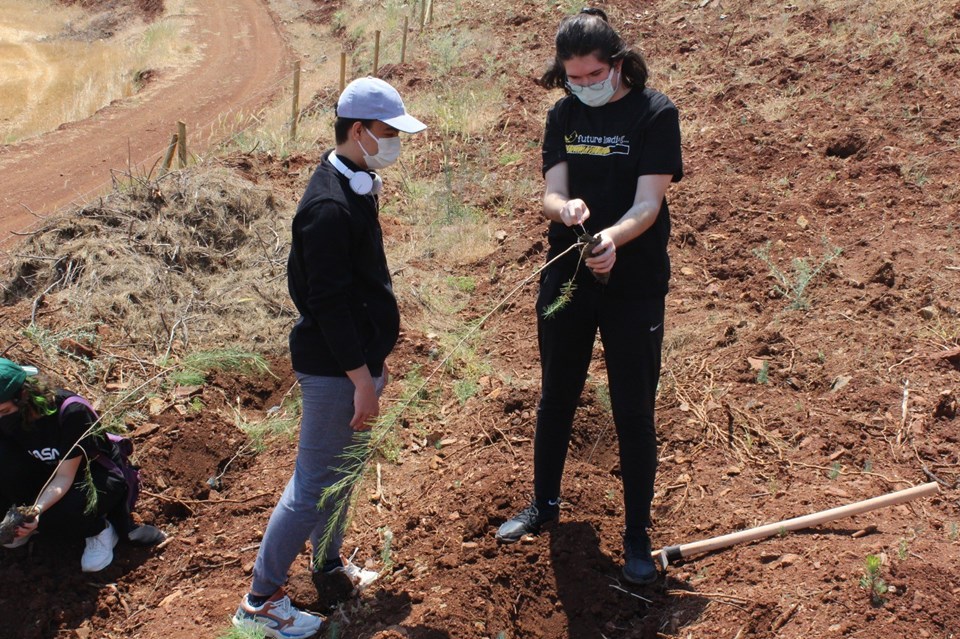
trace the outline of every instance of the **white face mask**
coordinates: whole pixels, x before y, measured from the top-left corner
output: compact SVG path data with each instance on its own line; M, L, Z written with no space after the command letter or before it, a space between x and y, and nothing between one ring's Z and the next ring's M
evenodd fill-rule
M617 87L614 87L612 79L615 69L611 66L610 73L606 79L600 82L590 85L576 85L567 81L566 85L570 92L586 105L592 107L597 107L607 104L616 92L620 79L618 75Z
M378 152L374 155L369 155L361 142L358 140L367 168L372 169L382 169L396 162L399 157L401 150L401 142L399 137L381 138L377 138L370 129L366 129L368 133L378 144Z

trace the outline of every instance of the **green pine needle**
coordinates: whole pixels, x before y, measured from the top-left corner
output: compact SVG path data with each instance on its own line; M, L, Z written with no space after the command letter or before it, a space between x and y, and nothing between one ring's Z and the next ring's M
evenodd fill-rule
M85 500L84 511L84 515L90 515L96 512L98 503L98 492L95 485L89 461L84 464L83 488Z
M573 278L562 285L560 289L560 295L543 310L543 319L550 319L553 317L572 300L573 293L576 289L576 284Z

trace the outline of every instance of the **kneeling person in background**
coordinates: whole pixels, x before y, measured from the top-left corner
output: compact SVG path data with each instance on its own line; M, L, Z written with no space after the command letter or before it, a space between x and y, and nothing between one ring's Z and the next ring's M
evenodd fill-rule
M38 532L71 536L79 534L86 540L81 562L83 572L98 572L112 563L114 548L121 538L144 545L157 544L165 538L154 526L134 526L128 506L128 484L115 464L95 463L102 455L118 461L119 453L113 443L102 434L95 434L98 418L84 403L69 400L75 393L51 388L46 381L36 376L36 369L19 365L11 360L0 358L0 505L5 511L12 506L31 504L25 519L16 529L13 540L3 544L6 548L16 548L24 545Z

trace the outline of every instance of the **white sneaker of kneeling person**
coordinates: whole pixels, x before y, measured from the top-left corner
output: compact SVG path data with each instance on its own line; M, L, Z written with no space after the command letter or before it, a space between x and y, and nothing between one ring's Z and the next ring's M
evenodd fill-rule
M105 528L99 534L86 538L84 551L81 560L81 567L83 572L98 572L111 564L114 558L113 550L118 543L119 537L111 523L107 522Z

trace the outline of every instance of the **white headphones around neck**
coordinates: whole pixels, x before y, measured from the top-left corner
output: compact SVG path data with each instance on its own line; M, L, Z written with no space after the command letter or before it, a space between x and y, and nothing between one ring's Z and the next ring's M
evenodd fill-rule
M377 194L382 190L382 179L378 174L365 171L352 171L337 157L336 153L332 151L328 157L332 165L343 175L348 179L351 190L358 195Z

